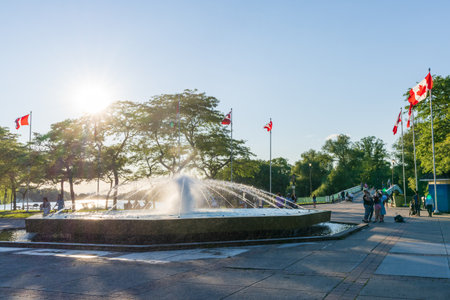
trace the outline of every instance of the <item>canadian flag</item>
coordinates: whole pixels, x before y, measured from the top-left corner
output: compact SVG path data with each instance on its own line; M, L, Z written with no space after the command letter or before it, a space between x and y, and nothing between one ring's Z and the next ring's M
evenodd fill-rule
M264 128L265 129L269 132L272 130L272 124L273 126L272 121L271 121L265 125Z
M395 135L397 132L398 125L401 121L401 115L402 111L400 111L400 112L397 119L393 129L393 134Z
M16 125L16 129L18 130L22 124L22 126L25 125L29 125L28 119L30 115L29 114L24 116L23 116L16 119L15 121Z
M408 114L407 127L408 128L410 127L410 123L412 112L412 107L414 106L410 105L409 108Z
M223 125L230 125L231 123L231 110L224 118L221 123Z
M432 89L433 85L432 75L429 72L428 75L420 82L409 91L410 96L409 94L408 100L412 106L417 104L421 101L425 99L427 95L427 91Z

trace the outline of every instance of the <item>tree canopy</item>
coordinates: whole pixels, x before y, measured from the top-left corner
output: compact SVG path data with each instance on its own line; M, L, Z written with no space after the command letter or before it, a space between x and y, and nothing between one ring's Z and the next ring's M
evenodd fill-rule
M52 124L48 132L35 135L31 144L23 144L6 128L0 127L0 188L4 193L4 201L12 201L16 207L17 191L23 198L30 189L59 185L61 194L65 196L64 185L68 183L70 199L75 203L75 185L97 179L110 184L114 206L116 202L120 184L131 180L159 176L172 176L181 172L188 172L201 177L230 180L231 157L233 157L233 181L254 186L269 191L270 162L255 158L244 140L231 139L229 126L220 125L224 114L218 110L219 100L212 96L193 90L186 90L180 93L157 95L142 103L130 101L117 101L100 113L62 121ZM296 196L329 195L363 182L373 186L380 187L393 177L395 183L402 185L401 174L401 145L399 139L393 146L393 157L388 151L384 142L373 136L364 137L358 141L352 141L349 136L341 134L335 138L326 140L320 151L311 149L299 155L299 159L292 165L283 157L272 159L272 193L290 194L294 185ZM449 134L450 120L449 111L450 77L434 76L434 86L432 93L434 137L436 152L436 170L438 174L450 174L450 139ZM414 107L415 117L415 138L419 176L432 173L431 126L430 104L428 98ZM409 189L416 189L414 177L413 135L411 129L404 133L405 163ZM391 159L394 159L394 168L391 168ZM418 189L424 189L423 183Z

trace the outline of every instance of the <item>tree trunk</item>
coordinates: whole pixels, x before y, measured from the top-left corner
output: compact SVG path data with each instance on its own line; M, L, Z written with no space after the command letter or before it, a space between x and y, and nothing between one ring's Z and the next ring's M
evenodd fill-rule
M17 198L15 186L14 185L12 190L13 200L13 210L17 210Z
M117 170L113 170L114 176L114 185L115 183L114 190L113 207L114 210L118 209L117 208L117 201L118 189L119 179Z
M13 203L13 210L16 210L17 209L16 194L16 187L14 179L11 176L10 178L11 188Z
M74 212L75 208L75 196L73 186L73 179L72 175L69 175L68 179L69 183L70 190L70 194L72 202L72 209Z
M61 188L61 196L63 200L64 198L64 178L62 178L61 181L60 186L61 186L60 190Z
M113 187L113 181L110 181L110 188L107 194L106 199L105 206L105 210L108 210L108 203L109 197Z

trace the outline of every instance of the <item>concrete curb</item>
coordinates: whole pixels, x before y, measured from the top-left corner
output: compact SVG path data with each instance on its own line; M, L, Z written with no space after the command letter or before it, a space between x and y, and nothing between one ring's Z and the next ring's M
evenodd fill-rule
M68 243L50 242L20 242L0 241L0 247L34 248L66 249L79 250L119 251L122 252L136 252L169 250L182 249L203 248L234 247L271 244L290 243L307 242L344 239L346 237L368 226L368 224L343 223L335 222L331 222L341 224L355 225L357 226L335 234L327 236L314 236L300 237L278 238L265 239L245 240L222 241L208 242L178 243L170 244L138 245L101 244Z

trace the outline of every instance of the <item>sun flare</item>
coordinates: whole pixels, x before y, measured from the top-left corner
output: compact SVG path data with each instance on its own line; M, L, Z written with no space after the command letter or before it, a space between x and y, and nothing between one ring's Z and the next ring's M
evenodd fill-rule
M84 113L94 114L104 109L111 103L114 101L112 89L105 84L91 81L90 82L86 82L79 85L75 88L72 95L73 97L72 102L76 108L78 110Z

